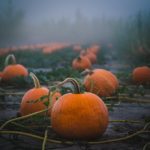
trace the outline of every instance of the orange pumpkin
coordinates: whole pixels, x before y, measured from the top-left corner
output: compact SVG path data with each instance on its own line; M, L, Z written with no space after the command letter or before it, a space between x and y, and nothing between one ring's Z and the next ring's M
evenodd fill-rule
M89 91L96 94L100 96L109 96L113 94L118 87L119 85L118 81L114 74L109 71L102 69L96 69L94 70L89 72L89 74L85 76L84 81L84 83L83 83L85 87L86 91Z
M93 53L89 51L86 51L82 50L80 54L80 56L83 56L88 58L91 62L92 63L96 63L97 59L96 55Z
M98 73L101 73L105 76L110 79L113 84L115 88L115 91L119 86L119 82L116 76L111 72L107 70L103 69L102 69L98 71L100 72Z
M94 53L96 55L100 50L100 46L95 44L95 45L90 46L92 47L87 48L87 51Z
M74 93L69 93L62 96L57 100L52 109L51 116L51 121L52 127L55 131L57 133L63 137L71 139L79 139L84 140L96 138L104 133L108 125L108 111L106 106L102 100L101 98L94 94L89 92L81 93L80 90L78 83L74 79L70 78L68 78L62 83L70 82L75 86L76 90Z
M73 48L74 51L79 52L83 49L82 48L80 45L74 45Z
M91 68L91 63L88 58L82 56L78 56L80 57L74 59L72 63L72 67L73 69L82 70L89 68Z
M3 73L1 71L0 74L0 82L2 79Z
M52 96L52 98L50 102L50 107L48 113L50 117L52 109L52 108L57 100L58 100L58 98L62 96L60 92L58 91L54 92L55 93L51 92L52 94L51 98Z
M47 97L44 99L42 100L44 101L39 101L35 103L33 102L45 96L49 96L48 95L49 93L49 89L45 87L41 87L41 86L37 77L32 73L30 73L30 75L33 79L34 81L35 87L27 91L24 95L21 102L20 109L20 113L22 116L30 114L41 110L46 109L46 105L43 103L46 101L48 101L48 97Z
M26 68L22 65L20 64L16 64L16 60L14 55L12 54L11 54L7 56L5 62L5 67L3 71L3 80L9 80L16 77L21 76L28 76L28 72ZM11 58L12 64L8 65L8 63L10 60Z
M2 78L3 74L4 73L0 72L0 78Z
M141 66L143 67L138 67L133 70L132 75L133 82L137 84L150 84L150 68L146 66Z

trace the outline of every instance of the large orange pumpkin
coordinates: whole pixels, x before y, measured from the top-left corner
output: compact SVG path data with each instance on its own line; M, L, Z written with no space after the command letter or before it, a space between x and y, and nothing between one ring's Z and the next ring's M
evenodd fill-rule
M150 84L150 68L146 66L141 66L143 67L138 67L133 70L132 75L133 82L137 84Z
M32 73L30 73L30 75L33 79L35 86L35 87L27 91L24 95L21 102L20 109L20 113L22 116L30 114L41 110L46 109L46 105L44 103L45 101L49 101L48 100L49 89L45 87L41 87L40 83L37 77ZM41 101L39 101L35 103L33 102L43 97L46 96L47 96L46 98Z
M91 63L89 59L85 57L81 56L79 56L79 57L74 59L72 62L72 67L73 69L82 70L89 68L91 68Z
M96 94L100 96L109 96L113 94L115 92L119 85L118 81L115 75L109 71L102 69L94 69L94 70L89 72L89 74L85 76L84 81L84 83L83 83L85 87L86 91L89 91Z
M75 93L69 93L62 96L57 100L52 109L51 116L51 121L52 127L55 131L57 133L63 137L71 139L79 139L84 140L96 138L104 133L108 125L108 111L106 106L102 100L101 98L94 94L89 92L81 93L80 90L79 86L75 80L71 78L67 78L63 83L70 82L74 85L76 89Z
M9 80L16 77L21 76L28 76L28 72L26 68L22 65L20 64L16 64L16 60L14 55L12 54L11 54L7 56L5 62L5 67L3 71L3 78L1 79L5 80ZM8 62L10 61L11 58L12 64L9 64L8 66Z

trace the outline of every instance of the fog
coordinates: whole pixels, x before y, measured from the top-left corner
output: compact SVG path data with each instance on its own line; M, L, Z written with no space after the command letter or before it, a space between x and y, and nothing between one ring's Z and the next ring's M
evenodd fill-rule
M74 43L78 43L101 42L106 41L111 42L113 39L116 31L120 25L129 21L133 22L135 17L140 13L144 16L145 13L149 13L150 4L150 0L0 0L0 33L1 37L0 42L1 46L8 46L13 45L28 44L60 41Z

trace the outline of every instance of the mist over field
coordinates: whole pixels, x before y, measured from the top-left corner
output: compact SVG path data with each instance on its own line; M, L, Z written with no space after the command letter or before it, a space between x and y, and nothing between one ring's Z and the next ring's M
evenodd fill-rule
M1 39L0 41L1 47L6 46L25 44L41 43L46 42L53 42L57 41L61 42L78 43L104 42L113 42L114 38L117 38L118 35L123 34L128 31L128 27L124 25L132 24L136 24L139 16L143 19L147 19L150 13L149 12L150 5L150 1L146 0L108 0L110 1L102 0L44 0L1 0L0 5L0 31ZM143 18L146 16L147 18Z

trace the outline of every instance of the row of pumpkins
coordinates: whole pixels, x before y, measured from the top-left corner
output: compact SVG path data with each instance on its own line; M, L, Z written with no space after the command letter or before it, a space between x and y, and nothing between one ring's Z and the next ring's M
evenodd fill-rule
M103 134L107 128L109 120L109 116L107 108L103 100L99 97L104 96L109 96L113 94L119 86L118 80L114 74L109 71L102 69L96 69L88 71L88 73L84 79L83 84L87 92L81 93L79 85L77 81L72 78L68 78L59 84L61 85L67 82L71 82L74 87L74 93L69 93L62 95L60 92L56 91L55 92L51 91L46 87L41 86L39 81L35 74L31 73L30 74L34 82L35 87L27 91L22 98L20 106L20 112L21 116L24 116L47 108L47 106L43 103L50 100L47 96L43 101L39 101L35 103L32 103L33 100L37 100L46 95L51 95L49 106L48 116L50 116L52 126L53 130L61 136L66 138L73 139L77 139L86 140L96 138ZM28 76L29 74L26 68L22 65L16 63L15 55L8 55L5 62L6 62L4 70L0 73L1 80L4 82L9 80L17 76ZM150 83L150 68L145 66L137 68L133 71L133 78L136 82L141 84L146 82ZM12 61L12 64L7 65L10 60Z
M41 49L42 53L47 54L47 53L51 53L62 49L70 46L70 44L65 42L50 42L48 43L30 44L18 46L13 46L4 48L0 48L0 56L6 54L16 51L34 51L38 49Z
M93 45L85 50L84 51L80 45L76 45L72 48L75 49L73 50L79 53L79 56L77 58L73 59L72 64L72 68L77 70L81 70L90 69L92 68L92 64L96 63L97 59L97 54L99 53L100 49L101 48L97 45Z
M80 45L75 45L73 48L75 51L79 53L79 56L77 58L73 59L72 64L72 68L80 71L81 70L89 69L91 70L92 68L92 64L95 64L97 60L97 56L99 52L100 54L101 47L99 45L93 44L95 45L92 45L85 50L84 51ZM150 84L150 68L147 66L141 66L143 67L138 67L133 70L132 75L132 81L136 84ZM95 70L96 74L101 74L102 77L102 74L106 74L101 72L99 70ZM106 73L108 74L112 74L114 80L116 80L114 75L112 73L108 72ZM112 46L112 44L109 44L108 47L111 48ZM99 96L108 96L109 94L107 95L103 94ZM103 81L100 81L100 79L98 79L100 83L103 84ZM94 73L92 72L94 71L89 71L89 74ZM117 89L117 82L115 90L116 89ZM104 82L105 86L107 83ZM105 72L104 69L103 72ZM108 77L111 78L113 78L112 77ZM95 78L97 77L92 77ZM103 87L102 84L101 86Z

